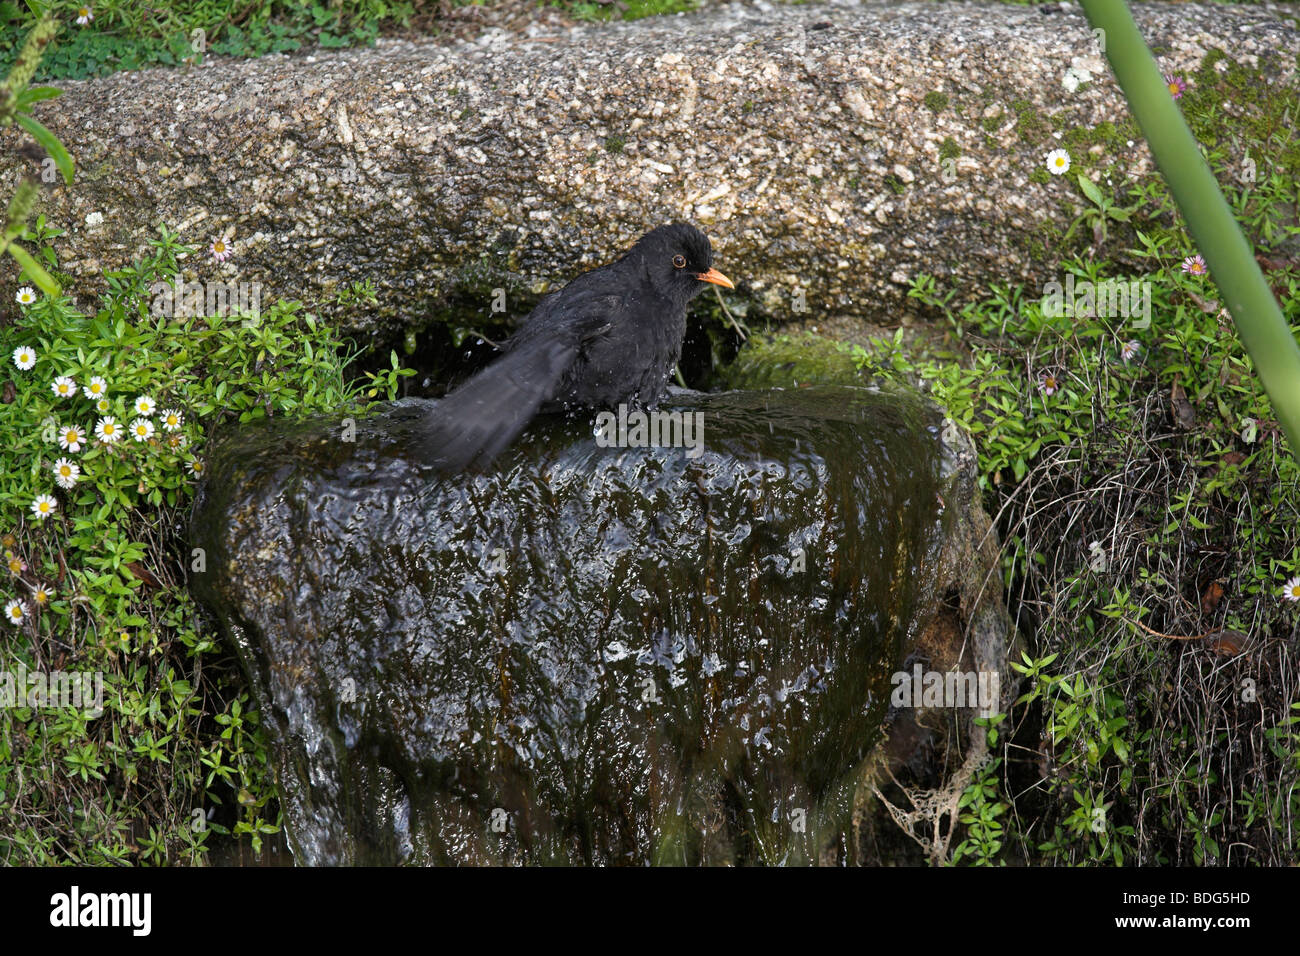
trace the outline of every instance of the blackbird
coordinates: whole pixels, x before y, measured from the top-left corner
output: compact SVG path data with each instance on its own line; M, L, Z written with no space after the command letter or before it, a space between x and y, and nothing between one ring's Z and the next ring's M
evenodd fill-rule
M420 426L416 448L437 470L448 473L485 466L504 450L537 413L590 408L653 407L665 393L667 380L681 354L688 302L710 283L734 289L733 283L712 267L712 248L706 235L691 224L676 222L645 234L618 260L579 276L538 303L521 328L502 345L504 355L434 404Z

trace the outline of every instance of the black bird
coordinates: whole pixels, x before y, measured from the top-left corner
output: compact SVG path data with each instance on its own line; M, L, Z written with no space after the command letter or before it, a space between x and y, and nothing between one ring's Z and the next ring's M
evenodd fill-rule
M660 400L682 349L688 303L708 282L734 289L733 283L712 267L712 250L708 238L697 227L679 222L657 228L641 238L619 260L581 275L539 302L520 329L502 345L503 355L435 404L422 424L418 450L440 471L453 472L486 465L507 447L537 413L587 408L652 407Z

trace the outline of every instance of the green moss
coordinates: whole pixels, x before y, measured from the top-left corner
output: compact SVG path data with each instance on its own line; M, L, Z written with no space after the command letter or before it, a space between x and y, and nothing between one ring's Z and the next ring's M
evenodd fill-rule
M933 112L937 113L947 108L949 101L949 97L945 93L938 91L932 91L924 96L924 106Z
M1005 112L999 111L998 113L986 117L981 121L981 125L984 130L989 133L996 132L1001 126L1005 116Z
M898 195L903 195L906 191L906 185L901 178L891 172L885 176L883 180L885 186Z
M1232 143L1234 155L1222 157L1224 162L1235 170L1246 149L1257 161L1266 156L1268 169L1292 181L1300 177L1300 139L1294 136L1294 113L1297 94L1294 86L1283 86L1277 79L1285 73L1282 57L1262 57L1257 69L1233 61L1222 49L1211 49L1191 76L1189 86L1181 101L1185 118L1198 141L1212 151L1221 144ZM1224 102L1232 102L1234 115L1223 112ZM1219 64L1227 64L1220 73Z
M607 152L616 154L622 152L627 142L626 138L618 134L612 134L605 139L604 146Z
M1050 182L1051 175L1044 166L1039 165L1034 168L1029 177L1030 182L1041 184L1045 184Z
M1017 118L1015 128L1018 136L1022 141L1033 144L1041 143L1048 135L1050 130L1050 125L1036 110L1028 100L1018 99L1012 102L1011 107Z
M951 136L944 139L940 147L939 154L941 161L957 157L961 155L962 150Z
M1093 127L1075 127L1066 130L1062 137L1062 143L1071 153L1072 160L1082 162L1091 162L1087 154L1092 147L1099 145L1107 152L1115 153L1126 140L1137 136L1137 130L1130 118L1124 121L1126 135L1122 133L1115 123L1106 120Z
M811 384L865 385L870 380L858 367L853 348L847 344L806 331L790 334L775 334L754 336L744 345L733 362L721 370L721 378L726 388L791 388Z

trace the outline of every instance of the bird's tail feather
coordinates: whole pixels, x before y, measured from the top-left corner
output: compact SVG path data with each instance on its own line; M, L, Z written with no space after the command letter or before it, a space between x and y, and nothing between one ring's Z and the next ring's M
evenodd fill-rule
M435 404L422 424L417 449L436 469L447 473L458 472L470 467L484 468L513 441L548 399L553 398L565 373L577 356L577 344L552 340L545 342L530 342L513 348Z

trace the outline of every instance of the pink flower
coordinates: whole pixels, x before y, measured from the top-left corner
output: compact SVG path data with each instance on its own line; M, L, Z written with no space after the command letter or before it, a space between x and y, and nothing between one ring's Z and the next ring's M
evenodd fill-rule
M1052 396L1059 390L1060 384L1054 373L1043 372L1039 374L1038 388L1047 396Z
M1187 87L1186 82L1180 77L1173 74L1166 73L1163 77L1167 87L1173 99L1180 99L1183 95Z
M1206 263L1200 254L1185 257L1182 264L1182 270L1187 273L1198 276L1205 275L1207 271Z

